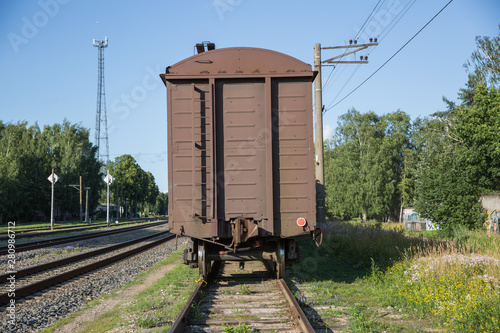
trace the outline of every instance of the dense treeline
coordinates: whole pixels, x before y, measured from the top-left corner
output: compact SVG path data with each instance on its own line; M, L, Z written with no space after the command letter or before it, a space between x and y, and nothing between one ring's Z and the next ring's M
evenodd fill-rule
M105 174L103 165L96 157L97 148L89 141L89 131L78 124L72 124L67 121L41 128L37 125L28 126L26 122L11 124L0 121L0 223L12 220L39 220L50 217L51 184L48 180L53 167L60 180L55 184L54 199L54 218L61 221L70 218L79 218L80 208L79 191L70 185L78 185L81 175L83 188L89 187L89 214L93 215L99 202L106 202L105 184L103 180ZM123 155L116 158L109 166L110 174L116 179L111 188L113 203L120 197L120 205L127 208L127 216L135 216L138 211L160 213L166 214L167 194L160 194L152 174L143 170L130 155ZM83 191L83 211L85 211L85 191ZM116 189L118 184L118 194Z
M133 212L137 213L143 211L146 215L150 212L157 213L163 212L163 208L162 201L163 195L161 196L152 173L144 171L138 164L134 158L130 155L122 155L115 158L115 162L110 162L109 171L112 176L115 177L115 182L112 186L112 198L114 202L119 201L121 206L125 207L126 212L126 216L134 216Z
M30 126L25 122L14 124L0 122L0 221L13 220L31 220L50 215L50 206L51 184L47 179L53 168L60 179L55 185L54 197L55 205L55 212L59 219L65 218L64 212L79 214L79 192L69 185L79 184L79 177L82 176L83 186L90 187L89 194L89 209L93 210L97 206L98 194L102 187L101 183L100 164L95 158L96 148L89 140L89 134L88 130L78 125L67 122L41 128L37 125Z
M380 116L372 112L361 113L353 108L340 117L334 138L325 144L325 178L327 213L331 218L344 219L361 216L364 221L370 218L396 221L400 220L403 207L414 206L422 217L431 219L445 228L452 228L458 224L476 227L485 218L479 200L481 195L500 191L500 92L497 87L500 80L500 38L478 37L476 41L478 49L466 64L470 76L466 86L459 93L459 105L444 99L447 106L446 111L433 114L429 117L412 121L408 115L400 110Z

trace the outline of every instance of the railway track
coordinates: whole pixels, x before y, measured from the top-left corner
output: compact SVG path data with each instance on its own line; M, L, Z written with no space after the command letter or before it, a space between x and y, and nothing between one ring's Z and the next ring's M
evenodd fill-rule
M52 230L49 228L31 229L19 230L15 229L16 235L16 239L36 237L50 235L56 235L56 234L73 232L90 230L103 228L107 227L107 222L98 223L87 226L73 227L75 226L61 226L54 229L56 230ZM120 222L119 227L130 224L141 223L138 221L128 221L124 222ZM8 235L0 235L0 241L5 241L9 239ZM114 227L117 225L111 222L110 226ZM143 221L144 224L149 222Z
M16 285L15 292L16 300L32 295L40 291L87 273L117 261L151 248L175 237L175 235L167 231L163 231L158 233L123 243L117 244L93 251L77 255L52 262L1 275L0 276L0 281L7 282L4 289L8 289L8 278L14 276ZM2 289L2 294L0 294L0 305L8 304L10 300L9 293Z
M275 279L271 269L260 261L245 262L245 269L240 270L238 262L227 262L221 263L219 269L215 268L216 272L212 282L199 281L194 291L181 312L174 322L169 332L173 333L182 332L205 332L220 331L229 326L235 327L245 325L258 331L291 332L315 332L283 279Z
M63 237L60 237L43 240L33 241L35 242L17 243L15 245L15 249L16 253L57 245L78 241L100 237L126 232L152 227L169 223L166 221L160 221L158 222L153 222L145 224L134 226L96 232L88 234L82 234ZM9 249L8 246L0 246L0 255L7 254Z

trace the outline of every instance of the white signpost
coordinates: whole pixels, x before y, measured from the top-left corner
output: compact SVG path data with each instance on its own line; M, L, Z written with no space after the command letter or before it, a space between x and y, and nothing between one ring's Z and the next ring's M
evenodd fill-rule
M54 169L52 169L52 172L48 179L52 184L51 199L51 230L53 230L54 226L53 210L54 192L54 184L58 181L59 177L54 173Z
M104 177L104 181L107 185L107 224L108 228L110 224L109 217L109 208L110 210L109 203L109 188L110 184L114 181L114 177L113 177L109 174L109 170L107 170L107 174L105 178Z

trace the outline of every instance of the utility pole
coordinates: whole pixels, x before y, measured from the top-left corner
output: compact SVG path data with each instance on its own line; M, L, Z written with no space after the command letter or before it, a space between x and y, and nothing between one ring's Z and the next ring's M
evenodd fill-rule
M369 47L378 45L377 38L370 38L370 43L361 44L357 44L357 40L351 40L349 45L338 46L328 47L323 47L323 49L347 49L352 48L355 50L348 51L346 50L343 54L327 59L321 63L338 64L351 64L355 63L362 64L368 64L368 56L360 56L360 60L351 61L347 61L335 60L341 58L347 55L349 55L368 48Z
M86 200L85 217L85 222L88 222L88 190L91 188L89 187L85 187L86 193Z
M82 191L83 193L82 188L83 190L82 185L82 176L79 177L80 182L79 186L80 202L80 221L83 221L82 202Z
M79 191L80 199L80 221L83 221L83 217L82 206L83 206L82 201L83 203L82 196L83 196L82 194L83 190L82 185L82 176L80 176L79 179L79 185L72 184L68 185L74 188Z
M316 168L316 194L317 222L321 223L325 221L325 195L324 172L324 158L323 135L323 115L322 92L321 67L327 64L335 64L368 63L368 56L361 56L359 61L348 61L336 60L345 56L365 49L371 46L378 45L377 39L369 38L370 43L362 44L357 44L357 40L350 40L349 45L328 47L321 48L321 44L317 42L314 46L314 69L317 73L314 82L314 97L315 134ZM353 49L335 57L322 61L321 58L321 49L349 49Z
M325 221L324 188L324 170L323 127L323 120L322 113L323 109L322 100L321 62L321 43L316 43L314 47L314 69L317 73L314 82L315 97L314 102L315 128L315 141L316 163L315 174L316 172L316 197L317 219L317 223L322 223Z
M118 221L119 218L119 208L120 210L119 204L118 187L118 181L116 184L116 208L117 206L116 217Z

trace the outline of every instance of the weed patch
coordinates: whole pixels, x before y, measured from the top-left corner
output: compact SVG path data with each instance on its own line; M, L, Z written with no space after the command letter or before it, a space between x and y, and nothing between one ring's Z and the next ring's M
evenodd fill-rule
M383 280L386 285L386 301L390 304L400 307L408 311L418 312L421 316L431 313L437 316L442 328L455 332L468 332L472 331L491 332L500 332L500 280L496 277L500 276L500 260L481 255L454 253L444 254L405 260L394 265L385 275Z
M237 324L239 325L233 326L226 324L222 324L224 332L229 333L244 333L253 332L253 330L249 325L242 323Z

